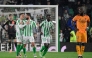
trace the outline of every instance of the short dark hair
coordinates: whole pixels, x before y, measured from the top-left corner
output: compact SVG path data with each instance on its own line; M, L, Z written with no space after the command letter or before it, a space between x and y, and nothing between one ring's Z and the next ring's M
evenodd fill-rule
M47 17L51 15L49 14L47 14Z
M13 15L11 14L9 14L9 17Z
M27 15L31 17L31 14L30 13L26 13Z
M20 12L19 17L23 14L25 13L21 13Z

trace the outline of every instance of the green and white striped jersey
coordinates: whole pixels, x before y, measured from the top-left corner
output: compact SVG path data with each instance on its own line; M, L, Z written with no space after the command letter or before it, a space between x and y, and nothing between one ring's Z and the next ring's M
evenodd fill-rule
M33 33L35 32L33 32L36 27L36 25L35 21L34 21L30 19L31 20L25 20L25 22L29 21L29 24L25 26L23 32L23 36L33 36Z
M25 25L24 26L25 21L23 20L18 19L16 22L16 36L22 36L23 32L23 28ZM23 23L23 25L20 24L21 20Z
M41 28L41 30L44 36L50 36L50 32L53 28L54 30L54 25L52 21L49 21L45 20L41 22L43 23L40 24Z

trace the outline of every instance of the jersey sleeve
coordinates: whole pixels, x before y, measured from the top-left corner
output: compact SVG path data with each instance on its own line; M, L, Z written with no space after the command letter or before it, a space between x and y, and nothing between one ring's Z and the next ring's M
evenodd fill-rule
M54 29L54 25L52 21L51 25L51 29Z
M40 27L42 27L45 22L43 20L41 24L40 22Z
M76 16L71 20L75 22L76 20L77 22L77 16Z
M36 22L34 20L32 25L33 29L33 33L37 33L36 24Z
M33 27L36 27L36 23L37 22L33 21Z

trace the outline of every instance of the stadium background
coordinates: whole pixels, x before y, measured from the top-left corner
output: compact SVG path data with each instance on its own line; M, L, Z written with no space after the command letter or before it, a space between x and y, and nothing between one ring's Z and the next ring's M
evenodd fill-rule
M12 3L8 0L1 0L3 1L0 0L0 4L3 5L1 4L6 5L31 5L29 4L34 5L58 5L59 9L58 7L59 12L58 10L58 15L59 17L63 17L64 11L67 10L68 11L68 15L70 15L70 14L74 16L75 15L78 13L76 11L78 10L76 10L79 6L84 5L85 12L88 13L86 14L90 16L90 21L91 19L90 24L88 31L88 43L85 45L87 46L85 51L87 52L85 53L84 54L84 58L92 58L91 53L92 55L92 41L91 34L92 36L91 32L92 28L91 30L92 24L92 0L43 0L45 1L41 0L33 0L35 2L32 2L32 0L30 0L30 2L27 2L27 0L26 1L26 3L21 2L23 1L17 0L16 1L16 3ZM64 58L72 58L76 57L77 58L76 54L77 55L75 52L76 51L75 48L76 43L70 43L69 39L68 41L66 41L60 42L60 38L58 41L58 47L59 45L58 51L60 52L53 54L55 53L48 53L47 56L49 58L49 57L52 58L57 58L55 57L59 58L63 57ZM59 25L59 30L58 31L60 34L60 30L63 28L64 28L65 23L63 26L60 24ZM61 48L63 47L68 47L63 51L66 53L61 53ZM59 21L60 23L60 20Z
M0 4L3 5L58 5L58 17L59 17L63 18L62 17L66 17L66 18L63 19L65 20L61 20L61 18L59 21L59 30L62 30L63 27L63 29L67 27L65 25L68 23L64 21L66 20L65 19L72 19L68 17L70 16L72 16L72 17L77 14L77 8L81 6L82 5L84 10L87 14L88 15L90 16L90 21L91 19L90 24L88 31L88 43L92 43L91 36L91 32L92 28L91 30L92 24L92 0L43 0L45 1L41 0L27 0L29 1L25 0L27 1L23 0L0 0ZM63 43L59 43L59 50L58 48L59 52L61 48L60 44L61 44ZM69 42L69 36L68 36L68 40L64 39L67 41L65 42ZM66 11L68 15L67 14L67 18L66 16L65 13L65 11ZM69 30L68 32L67 30L68 33L66 34L69 35ZM63 22L65 24L60 24ZM65 37L67 37L66 35ZM59 32L60 34L60 31Z

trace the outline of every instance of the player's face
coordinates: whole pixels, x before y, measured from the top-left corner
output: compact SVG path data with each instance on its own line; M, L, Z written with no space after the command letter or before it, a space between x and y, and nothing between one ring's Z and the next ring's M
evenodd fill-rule
M48 17L47 15L47 19L49 22L51 17L49 15Z
M23 14L21 14L20 18L23 20L25 17L25 15Z
M11 19L9 20L13 20L13 15L12 15L8 17Z
M78 9L79 14L82 15L83 15L83 10L82 9Z
M26 13L26 19L28 20L29 17Z

